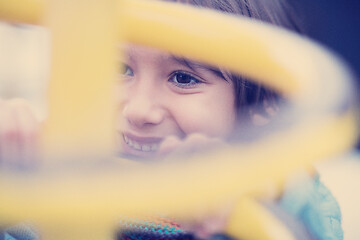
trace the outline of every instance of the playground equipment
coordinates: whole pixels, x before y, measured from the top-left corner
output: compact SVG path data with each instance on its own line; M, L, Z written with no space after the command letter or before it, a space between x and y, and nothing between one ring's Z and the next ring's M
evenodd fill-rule
M106 1L70 0L0 0L0 18L9 21L43 25L50 30L52 42L51 77L49 89L49 112L44 135L44 167L33 172L23 173L0 170L0 217L9 222L28 220L38 224L45 239L99 239L110 238L120 214L150 213L158 211L185 216L205 202L210 209L230 197L240 198L239 209L250 209L246 212L240 211L233 217L228 229L229 234L243 239L292 239L291 232L253 200L262 196L270 183L280 192L285 179L298 168L305 168L311 171L311 163L346 151L351 148L357 137L356 117L351 95L351 74L339 59L320 46L284 30L245 18L226 16L214 12L171 3L139 0ZM125 40L162 49L214 65L221 65L258 81L281 92L289 99L277 123L285 126L256 142L246 145L238 145L180 163L176 161L172 163L133 167L125 166L130 171L118 171L125 167L113 162L113 128L114 111L112 91L115 83L117 48L118 43ZM280 230L275 237L268 227ZM251 227L242 227L246 221Z

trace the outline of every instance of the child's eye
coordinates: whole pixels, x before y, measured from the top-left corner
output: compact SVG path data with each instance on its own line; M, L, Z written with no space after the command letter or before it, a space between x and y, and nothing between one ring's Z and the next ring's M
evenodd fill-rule
M169 80L169 82L171 82L177 86L177 87L184 88L190 88L195 86L195 85L203 83L204 82L195 77L190 74L182 72L174 72L176 73L172 74Z
M124 75L125 76L134 76L133 70L127 65L125 64L121 64L120 69L120 74Z

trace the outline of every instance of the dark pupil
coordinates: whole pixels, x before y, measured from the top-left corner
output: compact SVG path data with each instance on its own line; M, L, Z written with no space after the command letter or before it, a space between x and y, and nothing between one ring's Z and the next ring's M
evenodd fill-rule
M187 75L188 74L183 74L179 73L177 76L177 79L178 83L184 83L182 84L190 83L191 81L191 76Z

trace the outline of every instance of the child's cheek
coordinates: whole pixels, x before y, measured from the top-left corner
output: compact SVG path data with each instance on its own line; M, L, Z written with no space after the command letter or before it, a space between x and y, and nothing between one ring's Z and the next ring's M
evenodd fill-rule
M233 129L235 125L235 113L234 108L231 101L228 105L219 103L219 102L212 98L201 98L201 96L196 96L190 97L178 102L177 107L173 109L173 116L175 120L179 126L187 135L193 133L201 133L207 136L212 137L216 137L225 138Z

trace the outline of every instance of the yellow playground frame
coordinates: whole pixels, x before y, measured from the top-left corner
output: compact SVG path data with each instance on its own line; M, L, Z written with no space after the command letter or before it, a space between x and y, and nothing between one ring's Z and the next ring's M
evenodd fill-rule
M111 239L112 228L120 214L145 213L155 209L177 215L185 215L205 201L210 208L229 197L240 198L227 230L230 235L243 239L294 239L291 232L252 199L263 196L265 187L272 183L279 193L286 178L298 168L305 168L311 171L311 163L346 151L351 148L357 137L356 115L351 100L351 74L338 58L313 42L273 26L244 18L227 16L208 10L203 10L167 2L140 0L0 0L0 19L7 21L42 25L48 28L51 34L51 78L49 88L49 113L43 138L44 158L49 166L61 166L75 159L92 162L113 157L113 144L114 108L112 92L115 83L118 43L124 40L155 47L215 65L221 65L250 77L285 94L289 100L288 113L296 114L292 126L285 131L275 132L269 137L249 146L234 146L211 155L205 154L182 165L175 163L152 166L138 166L127 174L118 175L116 171L108 169L100 172L79 171L56 174L54 167L31 174L22 174L0 170L0 217L10 222L33 220L43 231L44 239ZM240 154L245 161L235 161Z

